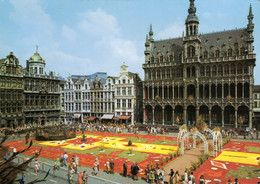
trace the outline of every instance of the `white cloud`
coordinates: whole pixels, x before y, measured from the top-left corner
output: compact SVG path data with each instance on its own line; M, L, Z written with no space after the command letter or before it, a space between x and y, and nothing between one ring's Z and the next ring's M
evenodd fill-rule
M42 33L43 34L47 34L48 36L52 36L52 32L54 28L55 30L55 25L52 20L50 16L44 11L40 3L40 1L30 0L21 0L23 1L10 0L11 4L13 5L14 9L15 10L10 13L10 18L22 27L22 28L27 29L31 29L31 32L37 31Z
M77 36L77 34L74 30L69 27L65 25L63 25L62 28L62 36L69 40L75 40Z
M92 60L88 58L85 58L68 54L61 51L58 51L56 50L49 53L47 53L46 58L48 68L50 68L50 70L55 70L53 71L58 72L63 76L67 76L69 73L74 74L86 74L86 69L87 71L89 67L91 63L92 65Z
M171 25L164 29L165 30L160 31L156 37L159 39L166 39L171 38L178 37L182 36L182 34L185 29L185 25L183 24L183 20L180 20L180 19L176 22L175 22Z
M99 8L95 11L87 11L86 13L80 14L80 16L82 20L79 22L78 27L82 30L88 33L98 36L98 35L107 36L116 36L120 34L120 29L117 24L117 19L113 16L108 14L101 9Z

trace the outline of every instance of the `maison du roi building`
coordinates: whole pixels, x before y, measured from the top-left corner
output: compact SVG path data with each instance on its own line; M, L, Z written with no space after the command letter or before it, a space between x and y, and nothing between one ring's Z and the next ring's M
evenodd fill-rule
M199 20L196 14L196 9L194 4L194 0L190 0L190 5L187 18L185 22L186 28L184 37L155 41L153 38L152 26L149 33L146 37L145 48L145 62L143 66L145 77L143 85L144 89L144 100L143 104L144 118L148 123L165 124L185 123L189 125L195 122L198 117L202 116L209 126L234 127L244 126L252 128L253 103L254 69L256 61L256 57L253 44L254 40L253 33L254 29L252 8L250 4L248 18L248 25L244 28L205 34L199 34Z
M52 71L48 76L45 71L45 61L40 55L37 49L33 56L28 59L26 63L26 67L24 68L20 65L19 60L12 52L5 58L0 60L0 127L8 126L9 127L15 127L23 124L34 123L43 124L58 121L60 114L60 92L59 88L60 80L56 77Z

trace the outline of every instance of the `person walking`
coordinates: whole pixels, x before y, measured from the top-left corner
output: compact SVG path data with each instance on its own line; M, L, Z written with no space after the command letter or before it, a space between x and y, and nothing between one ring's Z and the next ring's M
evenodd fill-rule
M78 184L83 184L83 174L81 170L78 174L78 176L77 180Z
M64 158L64 163L66 167L67 165L68 156L66 152L65 151Z
M154 167L151 167L151 169L149 175L149 179L151 183L152 184L156 183L155 182L155 175L156 171Z
M147 177L146 179L148 184L149 182L149 177L150 171L149 164L147 164L147 166L145 170L145 173Z
M180 179L179 173L180 172L176 171L175 176L175 184L178 184Z
M99 172L99 164L100 166L99 161L97 156L95 161L97 162L97 168Z
M73 166L71 163L68 168L68 180L69 184L72 184L73 175L75 171L74 172Z
M20 184L25 184L26 179L25 181L25 175L22 171L20 182Z
M60 159L61 167L63 167L64 163L64 157L62 153Z
M106 170L107 174L110 173L110 164L109 159L108 159L105 165L106 166Z
M137 162L133 169L133 178L134 180L138 180L138 173L140 169L138 165L138 164Z
M87 184L88 175L86 171L84 169L83 174L83 178L82 176L83 184Z
M35 169L36 175L39 169L39 163L37 157L35 160Z
M94 171L94 175L98 175L98 163L97 158L94 163L94 169L93 167Z
M111 159L110 164L111 175L112 174L114 174L114 164L113 159Z
M171 171L169 175L170 175L169 182L169 184L173 184L174 180L174 172L172 168Z
M127 175L127 159L123 165L123 176L126 177Z

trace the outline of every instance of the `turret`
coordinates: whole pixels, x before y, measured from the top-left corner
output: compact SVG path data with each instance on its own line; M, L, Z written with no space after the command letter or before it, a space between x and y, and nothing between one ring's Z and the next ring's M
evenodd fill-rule
M190 0L190 6L188 10L188 14L189 13L186 20L185 25L186 23L186 36L191 36L198 35L198 27L199 21L197 16L196 15L196 8L194 4L194 1L196 0Z
M32 74L39 75L45 75L45 65L46 65L45 61L40 55L38 52L38 46L36 46L36 51L32 57L31 56L29 60L27 60L27 71Z
M149 38L149 39L152 43L154 41L153 37L152 24L150 24Z
M253 45L254 39L253 35L254 27L253 20L254 16L252 12L252 7L250 3L249 12L248 19L247 30L248 34L247 43L247 47L248 53L253 53L254 48Z

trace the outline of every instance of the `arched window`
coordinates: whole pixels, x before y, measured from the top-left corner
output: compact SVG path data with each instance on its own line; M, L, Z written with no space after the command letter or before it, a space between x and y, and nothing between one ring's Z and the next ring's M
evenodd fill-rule
M170 69L166 70L166 75L167 79L170 79L170 70L168 70Z
M170 62L173 62L173 55L170 55L169 58Z
M234 75L236 74L236 66L237 65L233 64L231 66L231 74Z
M221 51L217 50L215 52L215 57L218 58L220 57L220 52Z
M212 76L216 76L217 72L216 69L217 71L217 67L214 65L212 68Z
M176 69L172 69L172 78L176 77L175 70Z
M248 74L248 65L244 65L244 74Z
M207 66L206 69L206 76L210 76L210 66Z
M161 54L160 58L160 62L163 62L163 56Z
M204 51L204 57L205 59L208 58L208 51Z
M205 71L204 66L201 66L200 69L200 76L205 76Z
M218 68L218 76L223 76L223 70L222 65L219 65Z
M232 49L230 49L232 48L228 49L228 56L231 57L232 55Z
M160 78L160 70L158 70L157 73L157 80L161 79Z
M242 64L240 62L237 67L237 74L240 75L242 74Z
M188 49L188 54L187 52L188 57L194 57L195 55L195 47L191 46L189 46Z
M229 75L229 65L227 63L224 67L224 71L225 75Z
M151 71L148 71L148 79L151 80Z
M154 57L152 55L151 59L151 63L154 63Z
M165 79L165 72L166 71L162 70L162 79Z
M240 55L245 55L245 49L246 48L242 47L240 49Z

